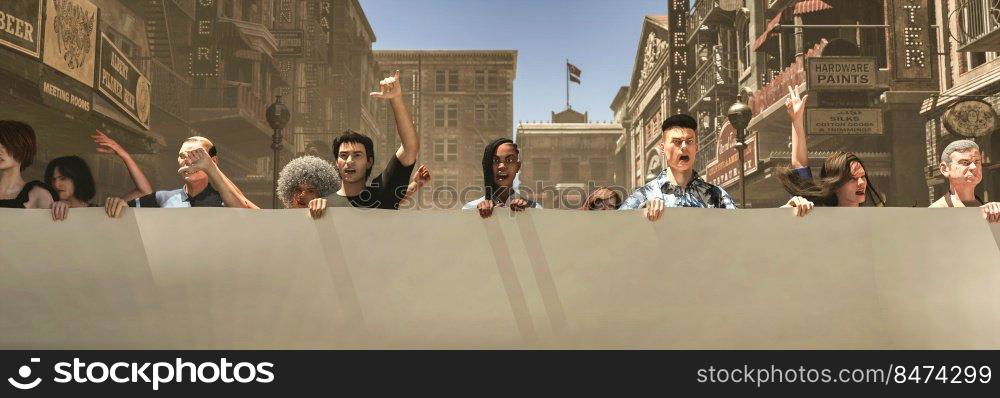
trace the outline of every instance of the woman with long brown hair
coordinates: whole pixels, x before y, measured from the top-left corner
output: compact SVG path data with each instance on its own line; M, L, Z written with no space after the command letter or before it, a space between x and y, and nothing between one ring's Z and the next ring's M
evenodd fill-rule
M613 189L608 187L598 187L590 194L579 210L592 211L615 210L621 205L622 201L621 195Z
M840 152L829 157L824 162L819 179L814 179L808 165L808 152L804 124L804 117L808 95L800 98L793 88L789 87L789 98L785 104L792 121L792 156L791 167L780 168L776 174L788 192L794 196L784 207L795 208L795 215L804 216L815 206L838 207L858 207L870 202L874 206L884 206L884 199L871 182L861 159L849 152Z

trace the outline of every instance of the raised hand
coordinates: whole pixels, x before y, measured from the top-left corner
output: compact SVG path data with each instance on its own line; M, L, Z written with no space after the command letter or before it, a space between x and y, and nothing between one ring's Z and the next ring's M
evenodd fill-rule
M308 207L311 215L313 219L318 219L322 217L324 213L327 206L327 200L323 198L317 198L312 200L308 203Z
M396 70L393 76L380 81L380 85L379 92L372 92L369 94L373 97L383 99L388 99L401 98L402 94L402 89L399 80L400 74L399 70Z
M128 207L127 203L124 199L117 197L109 197L106 201L105 207L106 213L110 218L117 218L121 214L124 209Z
M413 177L411 182L416 183L418 189L426 185L431 179L431 175L428 168L424 165L421 165L417 170Z
M1000 202L991 202L980 207L983 209L984 218L986 218L988 222L993 223L1000 223Z
M785 207L793 207L793 214L798 217L803 217L807 215L814 207L814 203L804 198L799 196L795 196L786 203Z
M181 167L178 171L179 174L186 176L193 174L199 171L207 171L213 163L211 158L207 151L202 147L197 148L197 149L185 152L185 166Z
M793 122L799 122L804 121L804 115L808 98L808 94L800 98L799 95L792 86L789 86L789 97L785 103L786 110Z
M127 152L117 142L109 137L99 130L95 130L95 133L91 137L97 146L97 152L102 153L112 153L120 155Z
M663 212L664 208L664 203L662 199L657 198L649 201L646 204L644 215L649 221L657 221L661 216Z

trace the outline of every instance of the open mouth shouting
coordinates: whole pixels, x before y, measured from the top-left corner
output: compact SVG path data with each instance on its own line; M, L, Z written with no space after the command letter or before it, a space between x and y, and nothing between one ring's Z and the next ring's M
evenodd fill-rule
M691 159L689 155L681 155L678 159L678 163L681 165L689 165L691 161Z
M498 172L496 175L496 179L498 182L506 180L510 175L509 173L505 172Z
M343 171L345 177L353 177L357 175L357 169L353 168L345 168Z

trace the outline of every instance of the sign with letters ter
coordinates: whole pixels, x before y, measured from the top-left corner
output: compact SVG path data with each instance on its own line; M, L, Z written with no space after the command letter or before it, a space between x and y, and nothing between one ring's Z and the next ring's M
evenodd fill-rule
M5 0L0 2L0 46L4 46L31 56L37 59L40 55L40 45L42 21L42 0Z
M135 120L144 128L149 129L149 124L151 97L151 83L128 58L102 33L101 50L101 59L99 73L98 90L121 110Z
M806 129L808 134L813 135L883 135L883 117L881 108L815 108L806 110Z
M811 57L806 59L807 90L834 90L841 89L856 90L871 89L875 88L878 80L877 75L878 69L875 59L871 57Z

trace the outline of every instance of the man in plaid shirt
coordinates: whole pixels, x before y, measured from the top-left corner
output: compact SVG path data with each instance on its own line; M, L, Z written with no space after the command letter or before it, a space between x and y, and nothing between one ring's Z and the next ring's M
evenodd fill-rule
M653 180L638 189L623 202L619 210L630 210L646 207L646 217L651 221L659 220L665 207L692 207L737 209L734 201L722 188L705 182L694 170L694 163L698 151L697 140L697 122L690 115L678 114L668 118L662 123L663 141L658 145L666 160L666 168Z

